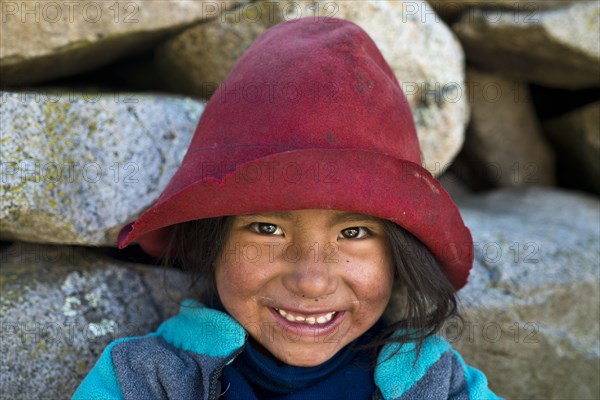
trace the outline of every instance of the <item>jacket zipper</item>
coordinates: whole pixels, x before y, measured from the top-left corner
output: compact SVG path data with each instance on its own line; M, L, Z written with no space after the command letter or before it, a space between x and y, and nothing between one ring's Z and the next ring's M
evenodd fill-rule
M216 393L218 379L219 379L225 366L232 360L238 356L242 352L245 347L245 342L240 348L233 353L226 359L225 359L223 363L215 369L211 375L209 382L209 394L208 398L211 400L215 400L218 399L218 393Z

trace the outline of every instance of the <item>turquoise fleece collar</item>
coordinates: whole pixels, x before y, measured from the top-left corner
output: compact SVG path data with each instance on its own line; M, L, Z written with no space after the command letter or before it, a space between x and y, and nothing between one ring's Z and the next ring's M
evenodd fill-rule
M243 327L234 319L226 313L209 308L194 300L188 299L182 302L179 314L161 324L157 331L166 341L181 349L196 353L210 356L227 358L243 347L247 338L247 334Z

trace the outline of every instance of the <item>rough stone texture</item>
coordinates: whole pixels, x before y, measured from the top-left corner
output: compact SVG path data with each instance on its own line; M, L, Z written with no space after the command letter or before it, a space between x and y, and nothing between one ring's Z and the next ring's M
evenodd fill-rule
M186 296L188 278L180 272L173 270L167 272L159 267L142 266L113 261L93 251L75 247L26 244L15 244L0 251L2 266L0 273L0 310L2 330L0 372L0 391L5 399L68 399L95 362L107 344L120 337L144 335L155 329L160 322L177 312L179 301Z
M229 13L220 18L216 18L203 24L199 24L170 39L163 42L157 49L155 53L155 64L167 87L172 90L205 98L209 98L229 73L235 62L265 29L264 25L250 21L246 18L241 18L235 13Z
M498 75L485 73L469 68L467 72L466 82L471 108L471 120L466 136L464 147L457 160L457 166L466 165L460 169L462 178L476 188L504 187L528 185L551 185L555 183L554 154L542 133L527 85Z
M122 93L108 94L51 91L34 93L3 93L0 117L0 141L2 192L2 201L0 205L0 238L36 242L115 246L117 232L123 224L133 220L158 197L181 162L203 109L203 103L184 98Z
M506 10L516 10L530 13L542 10L560 8L582 0L428 0L429 3L433 9L444 17L454 18L464 12L469 12L468 10L474 8L480 8L485 9L488 16L494 18L498 14L502 13Z
M560 117L544 121L543 127L545 132L549 137L557 151L558 156L564 161L561 165L572 179L581 181L584 187L600 195L600 102L595 102L584 107L568 113Z
M435 8L441 6L456 7L463 6L461 7L476 8L474 7L493 9L525 9L529 10L542 9L551 9L563 7L582 0L430 0L429 2L431 6Z
M476 66L493 71L509 74L515 78L537 83L545 86L563 88L579 88L600 86L600 4L596 1L579 1L568 7L551 10L521 11L509 10L489 16L483 9L474 9L465 14L452 28L460 39L469 61Z
M174 88L198 95L210 95L230 70L236 60L260 33L276 23L316 15L336 17L351 20L363 28L375 41L401 83L414 114L426 168L438 176L444 171L462 146L464 130L468 117L468 107L466 97L463 92L464 76L464 57L460 45L446 25L440 20L424 1L374 1L354 0L339 2L287 1L245 4L223 18L195 27L164 43L157 54L157 62L167 81L173 82ZM429 14L430 18L422 18L424 12Z
M464 197L470 196L472 192L469 188L457 175L450 171L446 171L445 173L438 178L439 181L451 197L455 203Z
M197 22L217 16L234 3L230 0L217 2L201 0L189 1L170 1L164 0L117 2L84 0L75 2L57 2L49 0L31 1L3 1L1 7L3 21L0 25L0 67L4 85L19 85L35 83L86 71L108 63L122 56L149 46L168 34Z
M465 326L454 321L447 324L443 332L469 363L485 371L491 386L498 394L510 398L561 399L600 399L600 258L600 203L597 198L579 193L538 188L495 191L485 195L462 199L459 205L466 223L472 231L475 242L475 263L468 284L460 293L467 313Z

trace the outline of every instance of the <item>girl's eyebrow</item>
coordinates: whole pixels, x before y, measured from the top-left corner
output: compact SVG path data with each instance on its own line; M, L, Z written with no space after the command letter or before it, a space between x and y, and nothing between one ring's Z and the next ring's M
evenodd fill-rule
M328 222L328 226L334 226L346 222L360 222L364 221L375 222L380 222L379 218L369 215L359 213L347 212L342 212L334 215ZM267 219L274 218L282 219L291 221L296 219L291 212L270 212L268 213L255 213L239 215L239 217L247 219L256 218L263 218Z
M242 214L238 216L241 218L249 219L254 218L262 218L266 219L275 218L288 220L292 220L295 219L290 212L271 212L267 213L258 213Z
M379 222L380 220L379 218L369 215L358 213L353 213L346 212L337 214L331 219L330 224L332 226L342 223L347 222L362 222L366 221L373 222Z

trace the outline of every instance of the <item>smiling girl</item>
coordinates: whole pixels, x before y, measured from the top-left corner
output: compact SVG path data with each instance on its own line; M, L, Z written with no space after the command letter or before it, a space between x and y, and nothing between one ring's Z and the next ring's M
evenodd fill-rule
M457 314L456 290L465 285L472 262L472 239L455 205L440 184L422 167L418 141L410 109L394 75L368 34L353 23L335 18L306 18L277 25L265 32L241 58L208 103L180 169L155 204L134 223L126 226L118 236L121 249L136 240L147 253L180 263L192 271L193 281L208 287L197 299L183 301L180 312L148 336L121 339L109 345L75 394L75 399L449 399L495 399L483 374L467 365L448 343L436 335L446 319ZM384 317L384 312L396 309L396 322Z

